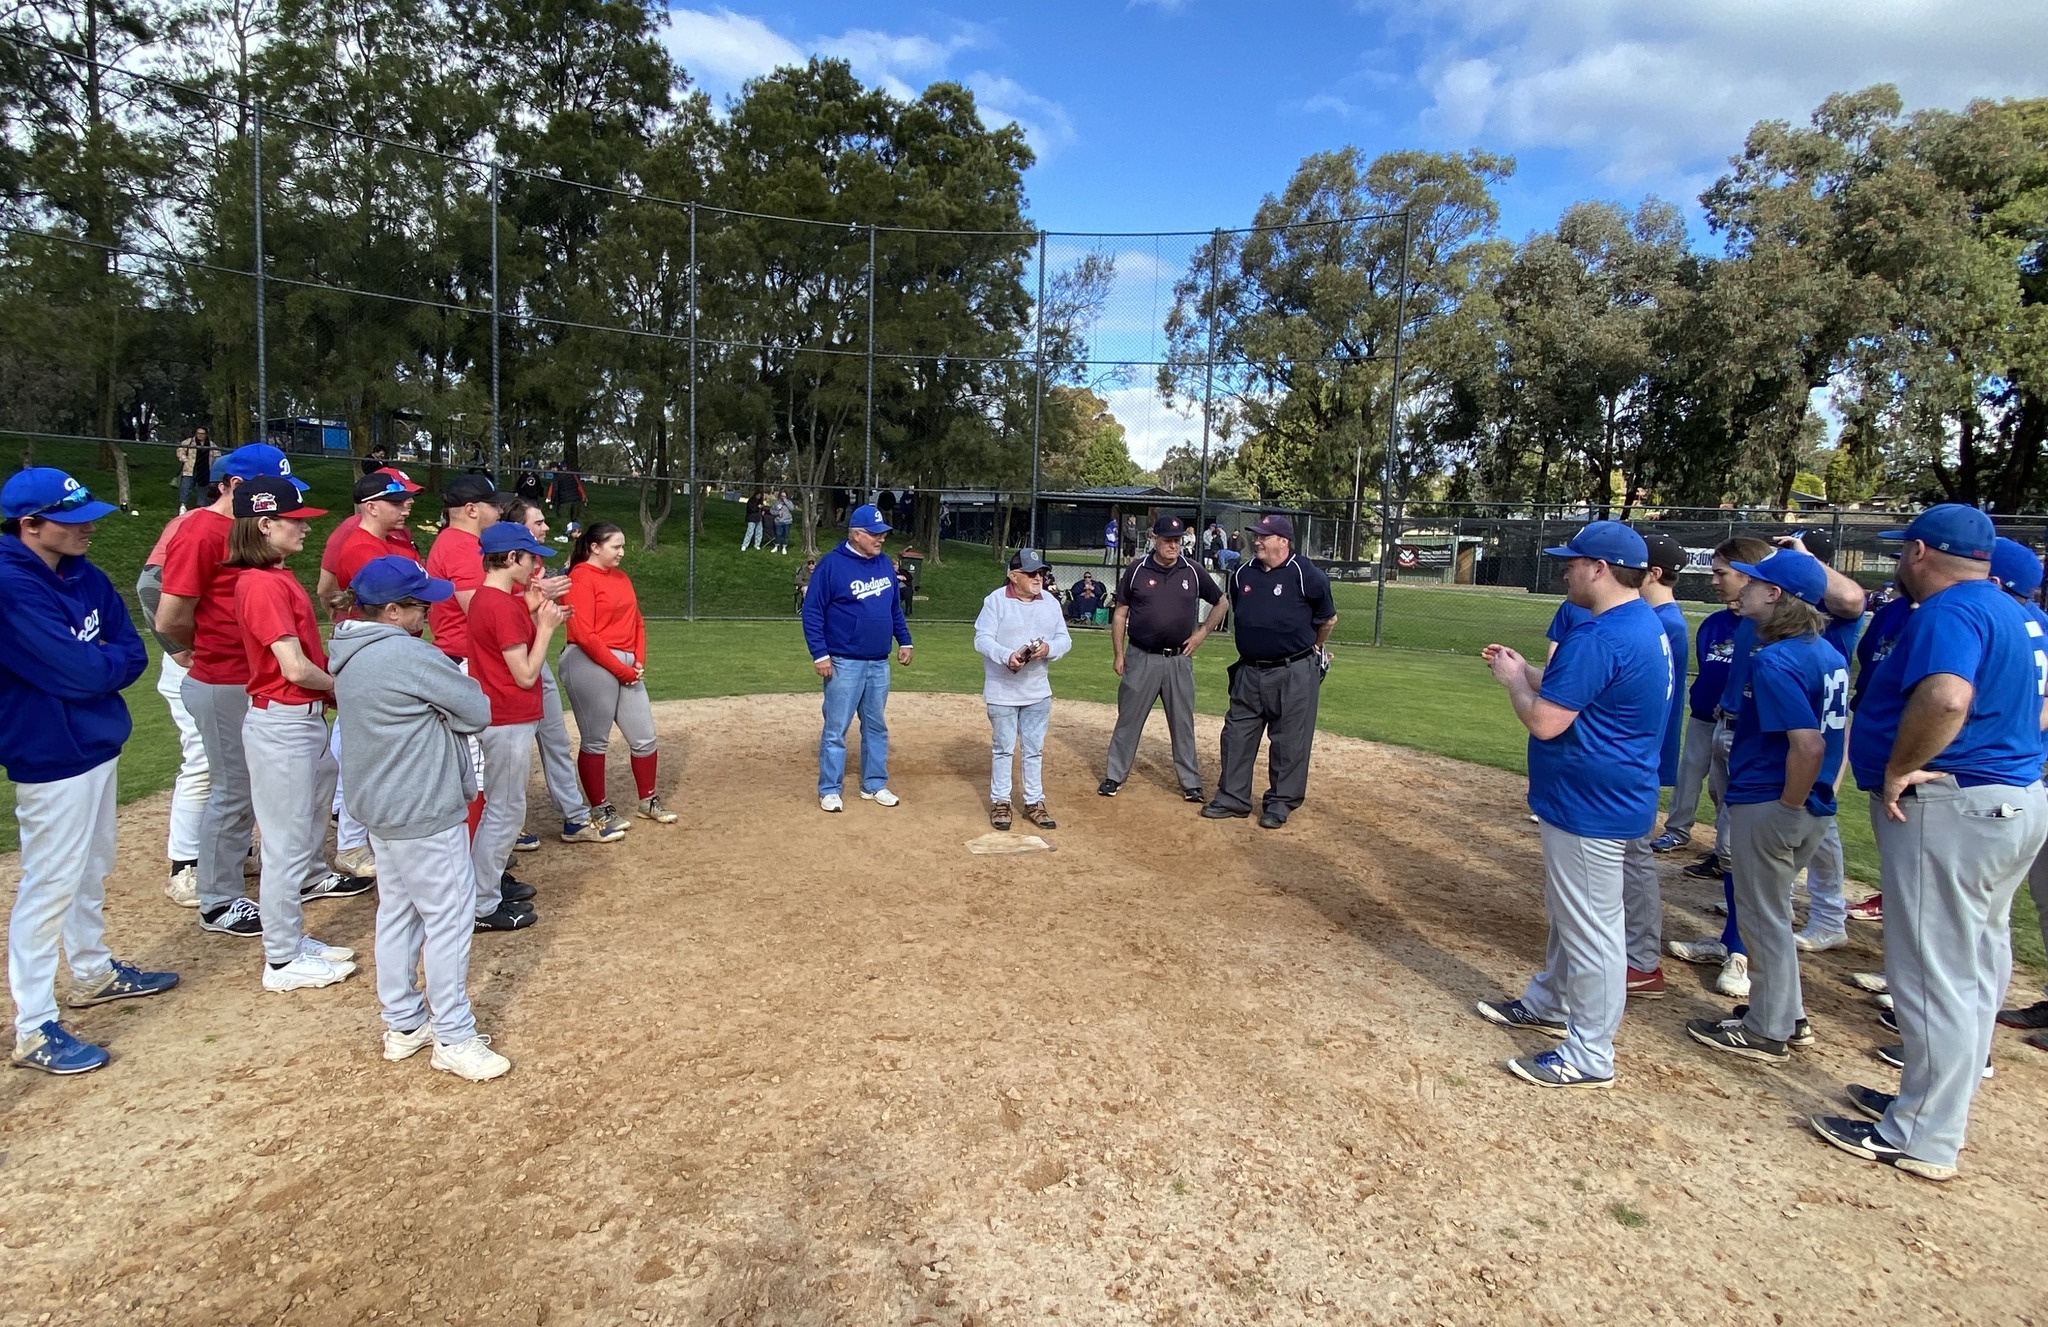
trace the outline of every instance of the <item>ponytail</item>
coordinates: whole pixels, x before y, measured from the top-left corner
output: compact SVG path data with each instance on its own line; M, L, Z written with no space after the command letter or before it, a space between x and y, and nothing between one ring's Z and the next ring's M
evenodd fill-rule
M587 560L593 547L602 543L614 534L623 534L622 528L612 523L600 521L592 523L579 532L572 544L569 561L569 565L573 567Z

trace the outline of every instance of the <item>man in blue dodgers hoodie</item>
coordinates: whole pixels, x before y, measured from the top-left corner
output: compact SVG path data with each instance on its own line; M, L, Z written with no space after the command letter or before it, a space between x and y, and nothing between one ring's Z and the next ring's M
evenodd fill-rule
M1530 807L1541 819L1549 929L1545 966L1518 999L1478 1003L1478 1012L1493 1023L1559 1038L1562 1048L1507 1062L1514 1075L1545 1088L1608 1087L1614 1082L1613 1039L1624 1014L1627 963L1623 894L1623 859L1626 844L1649 833L1658 811L1659 760L1674 687L1669 640L1655 613L1639 594L1650 556L1643 537L1619 522L1603 521L1585 526L1567 545L1543 551L1562 559L1569 599L1592 614L1592 620L1568 633L1547 667L1534 666L1510 647L1492 643L1482 652L1496 678L1508 690L1516 715L1529 731Z
M887 786L888 737L885 714L889 685L889 651L894 642L899 664L910 665L913 647L900 599L894 566L881 550L891 528L873 505L862 505L851 514L847 540L819 559L805 594L801 619L815 670L824 681L823 702L824 722L819 751L819 806L826 812L841 812L847 731L856 712L861 726L861 797L893 808L900 800Z
M115 511L58 469L38 468L18 472L0 488L0 602L11 631L10 647L0 654L0 764L15 784L22 872L8 932L8 979L16 1011L13 1063L55 1074L82 1074L107 1064L107 1051L74 1038L59 1023L55 983L61 941L75 980L68 1003L75 1008L161 993L178 984L176 974L144 972L114 959L104 943L104 885L116 853L116 773L119 754L133 727L120 692L139 677L146 664L145 648L108 576L86 560L96 521Z

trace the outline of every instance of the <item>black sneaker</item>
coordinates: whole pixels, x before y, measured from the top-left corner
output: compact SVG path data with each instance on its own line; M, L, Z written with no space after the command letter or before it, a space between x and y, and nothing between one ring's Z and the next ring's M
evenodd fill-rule
M1904 1047L1900 1045L1887 1045L1877 1049L1875 1055L1883 1062L1895 1068L1904 1069ZM1992 1063L1988 1057L1980 1077L1985 1080L1992 1079L1996 1074Z
M2022 1008L2003 1010L1997 1015L1997 1024L2007 1027L2030 1030L2048 1029L2048 1000L2043 1000Z
M201 913L199 919L201 929L211 932L244 937L259 937L263 933L259 909L254 902L246 898L238 898L226 905Z
M501 877L500 891L502 900L513 903L524 903L534 898L538 892L533 885L518 880L507 873Z
M1883 1092L1866 1086L1853 1084L1845 1087L1845 1097L1852 1107L1873 1121L1881 1121L1889 1107L1896 1099L1896 1094Z
M1236 818L1250 818L1250 810L1239 810L1227 807L1212 802L1203 806L1200 815L1205 818L1213 819Z
M474 924L474 933L507 932L530 927L538 919L532 909L516 909L502 905L494 912L476 917Z
M1205 802L1206 796L1203 790L1198 786L1193 787L1185 787L1181 788L1181 794L1185 802L1197 804ZM2040 1026L2048 1026L2047 1022Z
M1119 782L1105 779L1098 786L1098 795L1105 797L1113 797L1117 795L1121 786Z
M1887 1030L1895 1033L1899 1031L1895 1009L1880 1009L1876 1016L1881 1025Z
M1717 859L1712 856L1708 856L1682 869L1681 874L1691 878L1719 881L1724 873Z
M1798 1048L1806 1048L1814 1044L1815 1039L1810 1021L1803 1016L1796 1020L1794 1033L1786 1044ZM1733 1008L1732 1017L1738 1020L1744 1019L1749 1009L1748 1004L1738 1004Z
M1515 1029L1534 1031L1562 1040L1570 1034L1567 1025L1560 1021L1547 1020L1535 1015L1518 999L1498 1002L1480 1001L1474 1006L1481 1016L1494 1024Z
M1882 1138L1875 1122L1838 1117L1813 1116L1810 1122L1818 1134L1828 1143L1854 1156L1888 1165L1929 1180L1944 1181L1954 1178L1957 1172L1955 1167L1917 1160L1908 1156Z
M1763 1037L1748 1030L1739 1018L1721 1020L1694 1019L1687 1023L1688 1036L1702 1045L1740 1057L1768 1063L1782 1063L1790 1059L1786 1043Z
M302 902L320 899L352 897L368 892L375 887L375 879L371 877L359 877L336 871L328 871L319 878L303 886L301 896Z

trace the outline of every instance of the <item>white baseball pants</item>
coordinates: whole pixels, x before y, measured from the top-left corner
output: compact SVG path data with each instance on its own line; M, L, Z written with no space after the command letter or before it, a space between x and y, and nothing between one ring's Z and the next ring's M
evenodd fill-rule
M379 865L375 942L376 986L387 1028L410 1033L431 1017L436 1041L443 1045L460 1044L476 1034L476 1021L466 992L477 888L466 825L460 824L419 839L387 839L373 834L369 839ZM424 992L415 976L417 968L424 968Z
M182 688L188 672L168 654L162 655L156 692L165 700L178 734L182 761L173 786L166 854L171 862L198 860L202 818L210 789L210 777L205 748L197 725L185 704Z
M117 757L79 775L51 782L15 784L16 816L19 829L21 874L8 932L8 976L18 1041L59 1018L55 982L61 946L76 980L89 985L109 972L113 960L104 940L104 883L115 862Z
M261 834L261 872L258 895L266 960L274 964L290 963L297 955L304 936L302 889L324 873L325 812L339 771L329 748L329 733L320 702L287 706L251 707L242 727L247 763L264 773L252 786L252 803Z

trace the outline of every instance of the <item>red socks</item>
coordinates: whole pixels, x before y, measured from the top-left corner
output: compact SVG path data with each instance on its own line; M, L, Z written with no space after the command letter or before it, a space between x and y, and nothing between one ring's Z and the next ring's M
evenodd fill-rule
M605 801L606 757L604 753L579 752L577 758L578 776L587 800L593 808Z
M644 756L633 755L630 760L631 767L639 798L643 800L655 795L658 753Z

